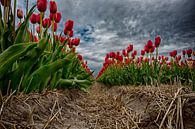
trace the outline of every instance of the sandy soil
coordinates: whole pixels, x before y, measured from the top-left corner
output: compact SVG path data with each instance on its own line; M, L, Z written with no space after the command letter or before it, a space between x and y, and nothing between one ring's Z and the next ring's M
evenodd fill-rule
M138 87L128 86L120 86L108 87L98 83L95 83L89 90L87 93L76 89L71 89L51 91L47 91L41 94L33 93L27 95L21 94L19 95L5 96L0 103L0 129L66 129L134 129L138 128L143 129L156 129L160 128L165 129L195 129L195 95L191 92L189 88L183 88L175 86L164 86L158 87L142 86Z

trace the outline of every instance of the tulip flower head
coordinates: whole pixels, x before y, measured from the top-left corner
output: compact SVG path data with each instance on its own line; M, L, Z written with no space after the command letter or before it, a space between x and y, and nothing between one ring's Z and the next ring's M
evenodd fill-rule
M40 33L40 26L37 26L36 28L36 32L39 33Z
M49 18L45 18L43 21L43 27L45 28L49 28L51 25L51 20Z
M192 55L192 49L188 49L190 50L186 50L186 55L187 53L188 57L191 57Z
M57 5L55 1L50 1L50 13L55 14L57 11Z
M128 53L132 51L133 51L133 45L131 44L129 44L126 50L127 50Z
M56 23L59 23L62 17L61 13L59 12L58 11L55 15L54 19Z
M37 0L37 7L40 12L45 12L47 8L47 0Z
M158 48L161 42L161 37L159 36L158 35L155 39L155 47Z
M57 30L58 25L55 21L54 23L54 32L58 31Z
M65 23L65 28L67 31L71 31L73 29L74 21L70 20L67 20Z
M37 19L35 18L37 18L37 14L33 13L30 18L30 22L33 24L36 24L37 23Z
M144 56L145 54L145 50L141 50L141 55Z
M23 17L23 11L21 9L17 9L17 17L20 19L24 18Z

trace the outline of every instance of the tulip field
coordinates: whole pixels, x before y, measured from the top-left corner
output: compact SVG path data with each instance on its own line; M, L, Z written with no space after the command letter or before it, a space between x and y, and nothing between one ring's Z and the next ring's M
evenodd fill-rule
M160 36L156 36L154 43L150 40L148 41L140 52L141 57L137 55L137 51L133 49L133 45L131 44L125 49L121 52L111 52L106 55L104 64L97 77L97 80L105 84L112 85L153 85L158 86L162 84L167 84L174 85L172 84L191 86L194 91L195 89L195 51L192 51L192 49L183 50L182 52L178 53L176 49L166 55L159 55L160 50L161 50L160 46L161 40Z
M16 7L19 0L0 0L0 129L93 129L175 129L195 129L195 102L195 50L189 48L182 50L179 47L163 55L161 52L163 43L163 38L159 35L143 44L143 48L139 53L131 42L121 51L112 51L106 54L105 59L97 76L94 75L94 71L89 68L87 61L77 50L81 42L80 38L75 36L74 26L77 26L73 20L69 19L62 21L62 15L55 0L36 0L36 5L29 5L29 0L26 0L26 12L21 8ZM60 23L63 23L63 31L59 33L60 27Z

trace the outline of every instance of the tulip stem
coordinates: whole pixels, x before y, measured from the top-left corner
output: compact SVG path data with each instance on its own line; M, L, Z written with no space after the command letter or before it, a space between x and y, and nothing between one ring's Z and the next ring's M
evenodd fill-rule
M53 52L55 49L55 45L54 32L54 18L52 21L52 31L53 41L52 46L53 44Z
M33 23L33 34L35 37L35 25ZM34 41L34 36L33 39Z
M17 0L14 0L14 11L13 24L13 35L15 39L15 25L16 21L15 23L16 15L16 8Z
M40 36L42 39L42 24L43 12L41 12L40 15Z
M156 63L158 59L158 46L156 49Z
M29 4L28 0L26 0L26 17L28 14L28 2Z
M6 11L7 13L6 8L6 4L7 4L6 0L4 0L4 33L6 30L6 21L7 23L6 18Z

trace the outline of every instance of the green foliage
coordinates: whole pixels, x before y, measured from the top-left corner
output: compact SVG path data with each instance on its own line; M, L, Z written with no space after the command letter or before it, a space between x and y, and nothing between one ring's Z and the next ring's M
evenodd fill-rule
M55 49L51 49L50 47L52 39L45 28L43 36L38 43L32 42L30 38L29 23L29 19L34 10L35 6L33 6L26 17L24 21L16 31L13 37L13 31L14 29L12 25L13 21L11 17L7 22L8 28L4 29L4 25L2 17L2 13L0 10L0 89L1 93L5 94L15 90L19 92L23 92L28 93L34 91L42 92L45 89L51 89L70 87L77 87L83 90L89 87L92 83L93 79L89 73L83 68L81 62L77 58L77 54L71 51L62 52L62 49L66 49L67 41L69 40L65 40L63 45L56 41L52 42L55 44Z
M119 66L113 65L108 67L107 69L99 79L98 77L98 81L108 85L151 85L170 84L174 84L189 85L193 85L194 88L195 68L191 69L187 66L182 67L176 64L173 64L170 68L166 65L160 65L159 63L155 63L155 62L151 65L148 63L143 62L141 66L137 64L131 63L128 65L123 66Z

